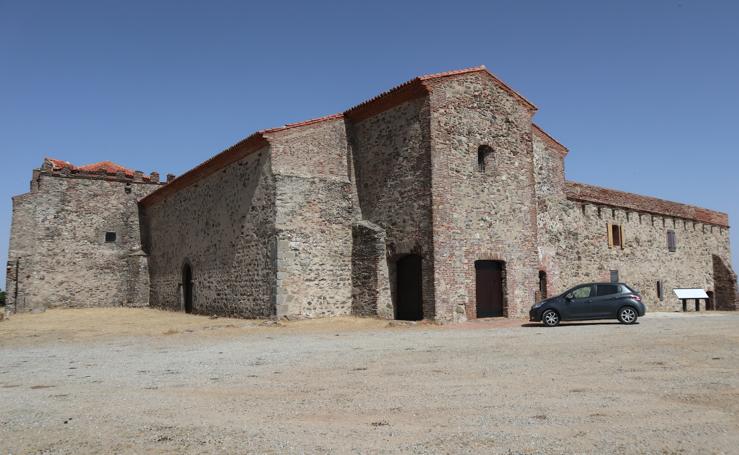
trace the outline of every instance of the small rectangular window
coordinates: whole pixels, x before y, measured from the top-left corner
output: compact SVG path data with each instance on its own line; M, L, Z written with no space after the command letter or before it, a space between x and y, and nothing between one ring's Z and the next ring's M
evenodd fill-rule
M109 242L108 243L117 241L116 240L117 236L115 232L106 232L105 235L105 242Z
M674 231L672 230L668 230L667 233L667 243L668 249L671 253L676 251L676 235Z
M624 248L624 230L622 225L608 223L608 242L609 248L617 247Z
M610 279L611 283L618 283L619 281L619 274L618 270L610 270Z
M664 300L663 288L663 284L661 280L658 280L657 283L657 295L659 300L662 301Z
M613 246L621 246L620 226L615 224L611 226L612 230L613 242Z

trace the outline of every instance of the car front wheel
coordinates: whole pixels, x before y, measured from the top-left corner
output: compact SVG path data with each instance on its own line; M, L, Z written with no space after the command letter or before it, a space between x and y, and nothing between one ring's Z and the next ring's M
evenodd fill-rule
M546 310L542 316L542 321L544 325L549 327L553 327L558 325L560 321L560 316L556 311L552 310Z
M634 324L637 320L638 316L636 310L633 308L628 306L620 309L618 313L618 318L621 323L626 324Z

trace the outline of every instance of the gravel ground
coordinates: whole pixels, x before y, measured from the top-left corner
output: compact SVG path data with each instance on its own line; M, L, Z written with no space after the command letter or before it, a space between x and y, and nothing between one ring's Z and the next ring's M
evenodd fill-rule
M633 327L612 323L575 324L549 329L519 321L482 321L443 327L432 325L400 326L372 319L342 319L279 324L176 314L146 309L104 309L96 310L55 310L35 315L19 315L0 323L0 453L486 453L490 454L655 453L739 453L739 313L649 314Z

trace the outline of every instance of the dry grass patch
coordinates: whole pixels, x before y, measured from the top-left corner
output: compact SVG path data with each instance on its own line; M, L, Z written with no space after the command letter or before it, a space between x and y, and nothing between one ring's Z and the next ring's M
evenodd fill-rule
M14 315L0 325L0 341L3 345L14 344L40 343L46 341L70 341L114 337L205 336L230 336L267 331L304 333L309 332L335 332L382 329L387 327L388 321L370 318L346 317L293 321L254 320L196 315L146 308L90 308L88 309L51 309L43 313L34 314L26 313Z

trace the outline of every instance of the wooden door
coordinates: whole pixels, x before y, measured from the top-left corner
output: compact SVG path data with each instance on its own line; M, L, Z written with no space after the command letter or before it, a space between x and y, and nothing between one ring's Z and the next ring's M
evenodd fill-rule
M397 320L419 320L423 319L422 297L422 261L421 256L415 255L407 255L397 261L396 278L397 276L396 308L395 315Z
M185 264L183 268L183 276L182 280L184 304L184 308L186 313L192 313L193 308L192 295L192 272L191 268L189 264Z
M499 261L475 261L476 279L476 305L478 318L503 316L503 263Z

